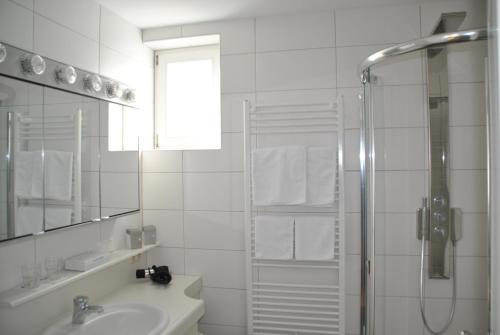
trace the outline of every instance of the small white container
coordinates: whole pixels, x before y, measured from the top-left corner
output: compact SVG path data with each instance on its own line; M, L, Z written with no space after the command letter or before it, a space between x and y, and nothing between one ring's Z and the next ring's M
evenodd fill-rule
M144 244L145 245L151 245L156 244L156 226L152 225L146 225L148 226L143 226Z
M127 229L126 232L128 236L127 243L129 249L138 249L142 248L142 230L137 228L133 228L135 229Z

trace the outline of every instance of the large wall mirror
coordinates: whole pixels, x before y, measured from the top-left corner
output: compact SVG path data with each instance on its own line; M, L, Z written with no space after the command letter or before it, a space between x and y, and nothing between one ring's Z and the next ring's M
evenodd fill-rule
M115 216L139 211L139 153L138 134L134 132L138 113L136 109L124 105L3 76L0 75L0 145L1 155L0 178L0 242L11 239L78 224L102 220Z

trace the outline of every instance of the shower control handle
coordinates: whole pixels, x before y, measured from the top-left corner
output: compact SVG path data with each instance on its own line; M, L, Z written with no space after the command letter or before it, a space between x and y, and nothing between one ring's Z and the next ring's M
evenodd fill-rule
M416 214L416 227L417 239L421 241L424 236L425 240L429 240L429 209L427 199L428 198L424 197L422 199L422 207L417 209Z

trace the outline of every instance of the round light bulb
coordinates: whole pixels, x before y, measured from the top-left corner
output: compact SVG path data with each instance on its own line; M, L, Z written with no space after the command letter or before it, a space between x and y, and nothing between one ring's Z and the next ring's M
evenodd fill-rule
M5 46L6 45L4 45L0 43L0 63L1 63L6 59L7 55L7 50Z
M108 82L106 85L106 95L110 98L121 98L123 95L123 87L119 84L115 82Z
M84 80L85 89L89 91L89 92L93 92L96 93L101 91L102 89L103 84L101 79L99 75L94 74L90 74L92 75L86 75L85 79Z
M74 67L70 66L59 66L56 70L56 76L57 80L61 82L66 84L70 84L70 85L75 83L77 78L77 73Z
M45 60L39 55L27 54L22 57L21 61L22 67L24 72L30 74L42 75L45 72L46 68L46 64Z
M123 97L127 102L135 102L136 96L135 90L128 88L124 90Z

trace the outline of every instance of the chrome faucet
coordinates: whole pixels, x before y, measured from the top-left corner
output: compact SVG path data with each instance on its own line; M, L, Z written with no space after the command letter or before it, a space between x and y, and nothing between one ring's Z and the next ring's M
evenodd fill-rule
M93 313L103 313L103 306L92 306L88 304L89 298L86 296L76 296L73 300L73 311L72 324L83 324L87 315Z

